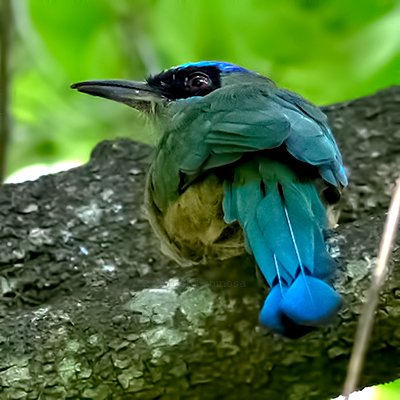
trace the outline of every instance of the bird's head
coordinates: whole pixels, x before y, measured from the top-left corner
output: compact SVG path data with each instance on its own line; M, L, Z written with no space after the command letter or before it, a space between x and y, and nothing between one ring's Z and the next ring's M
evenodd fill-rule
M125 104L149 115L159 116L173 104L184 104L203 97L209 94L229 85L239 85L253 80L256 82L261 80L270 82L268 79L256 73L234 64L216 61L199 61L201 62L188 63L168 69L148 78L144 82L124 80L104 80L88 81L72 84L72 88L84 93L109 99Z

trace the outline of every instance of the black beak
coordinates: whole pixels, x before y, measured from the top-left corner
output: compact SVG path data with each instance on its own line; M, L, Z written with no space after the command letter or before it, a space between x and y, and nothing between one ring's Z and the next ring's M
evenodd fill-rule
M141 111L148 111L154 108L155 103L159 103L166 100L161 94L151 87L145 82L140 82L124 80L98 80L96 81L88 81L76 83L71 85L71 89L76 89L80 92L109 99L126 104L127 105Z

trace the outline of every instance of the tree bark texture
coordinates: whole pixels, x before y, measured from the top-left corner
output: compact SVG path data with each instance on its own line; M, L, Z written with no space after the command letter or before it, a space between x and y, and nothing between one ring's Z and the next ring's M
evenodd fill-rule
M100 143L94 150L88 164L65 172L16 185L3 185L0 193L0 399L122 399L247 399L318 400L336 397L341 391L354 338L355 329L376 256L391 191L400 169L400 87L393 87L371 96L325 108L343 153L349 172L350 185L344 195L341 222L329 240L330 249L338 264L334 285L344 298L344 305L336 322L327 328L313 331L299 340L287 339L271 333L259 326L257 319L264 295L257 282L252 259L248 255L219 265L182 268L162 256L142 210L144 179L151 155L150 147L124 139ZM391 263L392 269L382 293L361 386L387 382L400 377L400 249L397 241Z

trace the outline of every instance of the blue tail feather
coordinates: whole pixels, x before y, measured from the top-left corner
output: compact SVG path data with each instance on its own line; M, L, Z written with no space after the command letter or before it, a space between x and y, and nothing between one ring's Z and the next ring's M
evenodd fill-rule
M304 266L305 264L312 274L314 267L315 242L313 224L310 224L310 220L315 218L312 211L310 201L297 186L291 185L293 186L288 186L283 189L282 186L279 186L279 191L284 212L287 224L290 234L290 238L296 253L298 264L302 272L304 273ZM301 235L297 233L301 231Z
M273 330L278 333L284 334L285 330L284 324L282 320L282 316L281 305L283 299L287 291L287 287L285 285L282 289L279 285L275 285L271 290L267 298L266 299L259 315L259 321L265 326Z
M327 226L326 211L312 182L300 182L295 173L286 166L276 161L255 159L236 168L233 182L225 182L225 192L224 209L226 221L238 220L244 231L248 247L253 254L260 270L271 289L260 313L260 322L275 331L288 336L295 336L294 331L305 333L310 327L324 325L336 314L341 304L340 297L326 281L331 271L332 261L327 251L324 239L324 231Z
M273 253L265 244L261 230L258 226L257 220L244 229L245 233L250 249L254 256L260 269L260 270L267 282L271 287L280 282L287 282L291 280L291 275L282 264L278 261Z
M285 222L285 215L282 206L279 194L275 188L271 185L266 185L267 192L265 198L257 205L256 212L256 218L261 228L262 226L262 235L264 244L264 248L267 247L275 254L280 262L290 271L294 271L298 269L298 264L295 250L289 241L290 239L290 233Z
M297 278L287 291L280 305L281 312L300 325L309 325L314 326L323 325L331 319L336 313L340 307L341 303L341 299L331 286L319 279L311 276L298 276Z

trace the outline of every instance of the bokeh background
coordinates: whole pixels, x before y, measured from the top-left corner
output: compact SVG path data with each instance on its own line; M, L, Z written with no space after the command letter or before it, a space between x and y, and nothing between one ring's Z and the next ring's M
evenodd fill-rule
M381 88L400 83L400 0L202 0L10 0L13 15L9 66L11 77L11 134L7 151L6 170L7 177L24 167L34 164L51 164L62 161L85 162L96 142L118 136L127 136L140 141L150 142L152 137L143 120L133 111L120 105L79 94L68 88L71 83L94 78L125 78L140 79L149 74L184 62L206 59L227 60L255 70L272 78L280 85L299 92L317 104L326 104L351 99L372 93Z
M400 0L159 0L2 0L1 9L4 18L4 4L9 3L12 15L2 19L2 64L8 64L8 76L2 73L0 90L4 104L7 83L10 94L8 144L0 150L0 162L9 180L34 179L38 174L86 162L94 145L102 140L123 136L150 143L154 138L144 120L129 108L104 100L81 95L69 89L71 83L87 79L126 78L138 79L180 63L205 59L213 59L234 62L269 76L280 85L300 93L319 105L348 100L373 93L379 89L400 83ZM399 383L373 391L373 399L400 399ZM9 30L8 50L4 44Z

